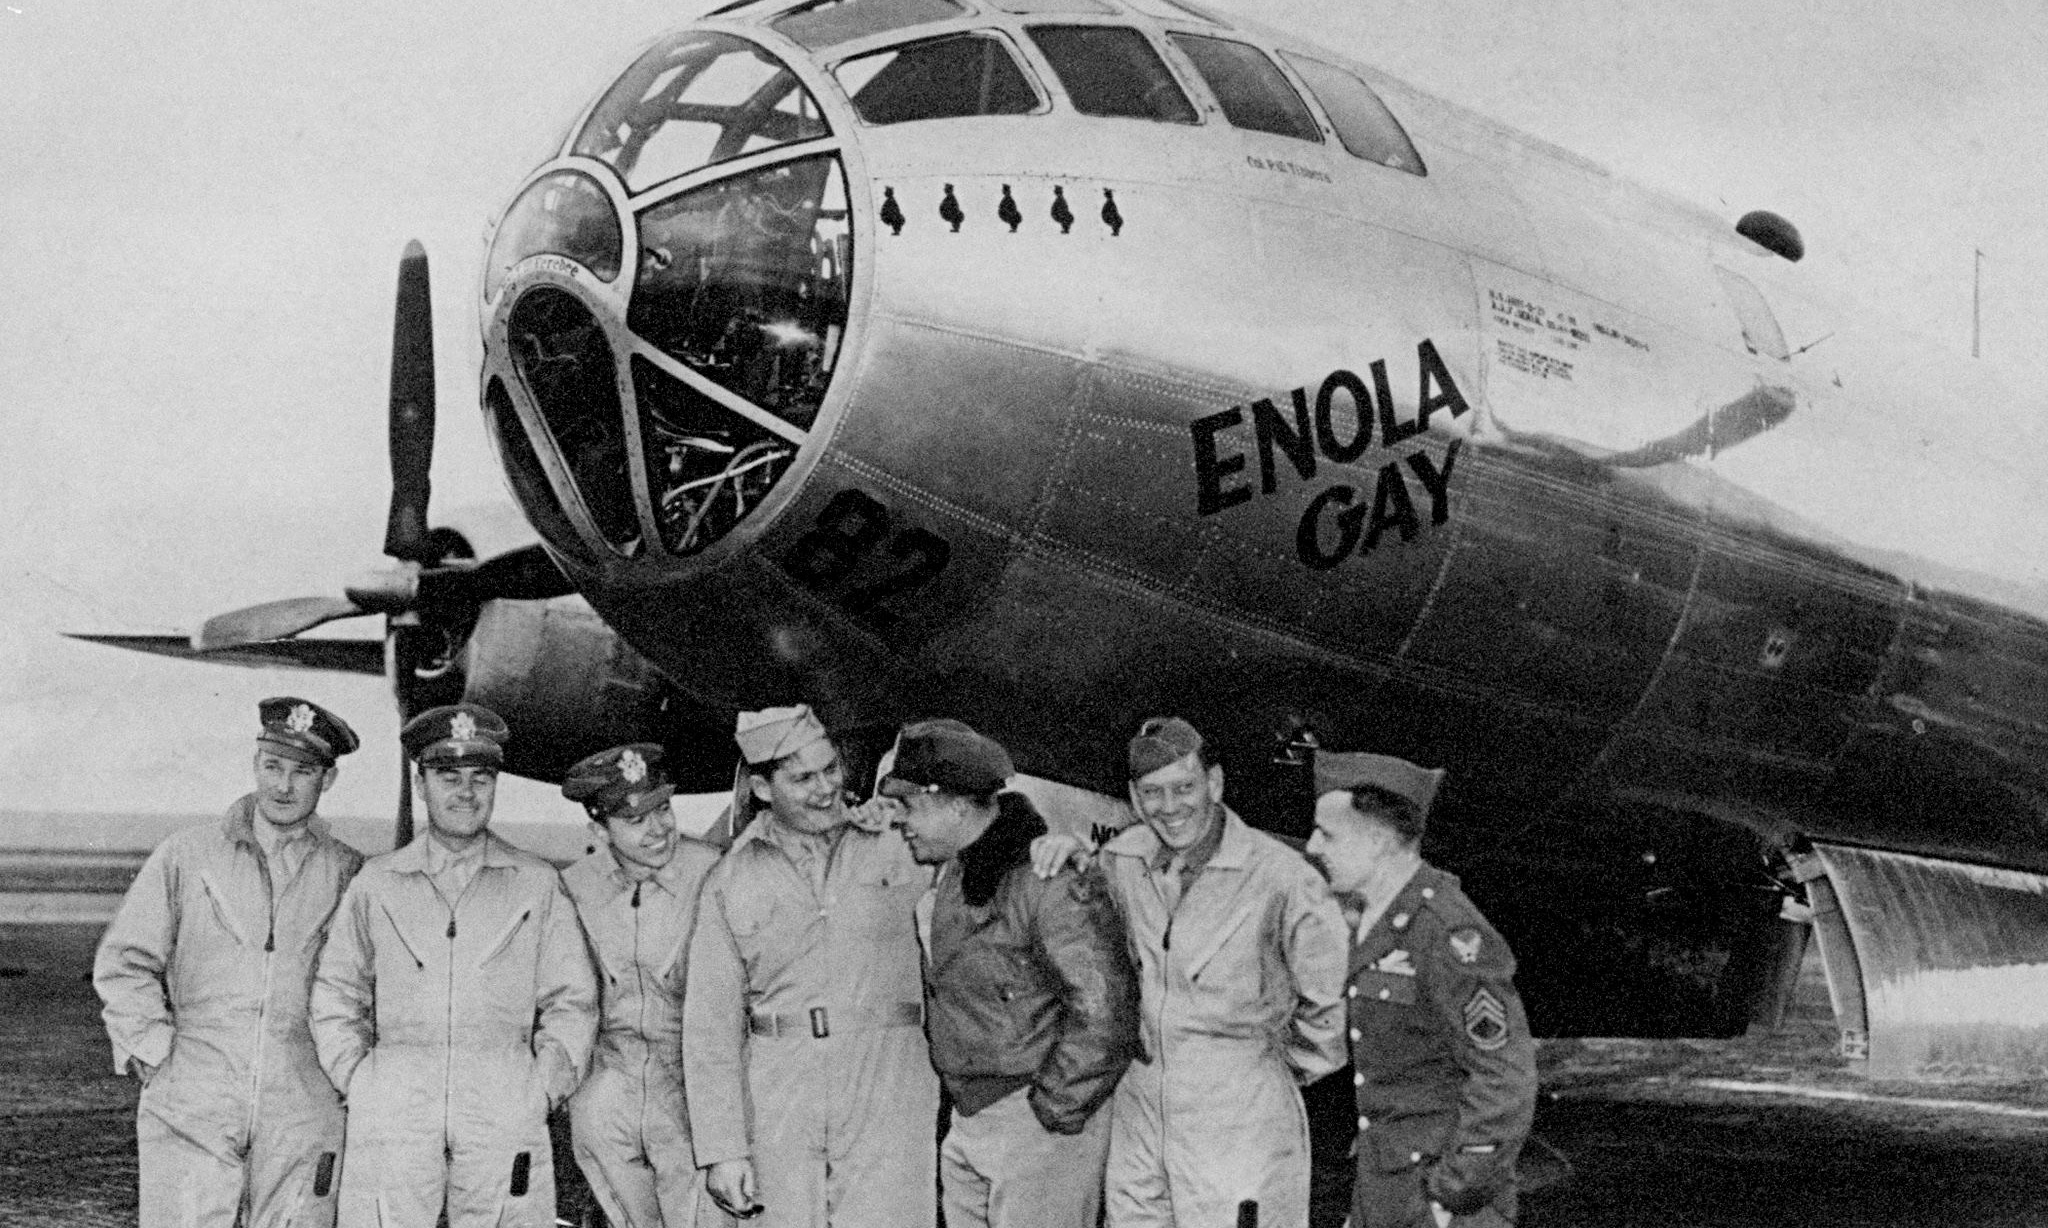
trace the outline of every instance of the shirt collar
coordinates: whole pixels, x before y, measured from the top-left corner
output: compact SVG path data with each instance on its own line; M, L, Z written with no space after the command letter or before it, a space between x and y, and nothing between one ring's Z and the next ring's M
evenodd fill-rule
M677 891L670 880L681 861L680 836L677 850L668 863L647 878L635 880L608 841L599 847L599 865L617 892L623 894L640 884L657 885L673 894Z
M288 844L307 836L325 836L328 832L328 825L322 816L315 814L288 833L281 831L259 818L256 808L256 796L251 792L230 805L223 818L223 833L231 842L262 847L256 831L259 823L278 838L277 845Z
M1420 854L1410 851L1401 856L1390 859L1377 865L1363 888L1362 893L1368 906L1388 904L1400 894L1412 880L1423 864Z
M1184 850L1174 850L1162 843L1149 862L1155 872L1163 871L1179 855L1183 872L1201 870L1213 862L1223 843L1230 813L1219 805L1214 821L1195 844Z
M1206 863L1210 868L1241 869L1246 865L1252 845L1251 828L1226 805L1217 830L1217 843ZM1150 866L1159 850L1165 847L1149 826L1141 818L1123 829L1102 848L1105 853L1138 857Z
M467 847L459 850L452 849L433 837L431 832L422 837L425 844L423 855L424 868L429 875L436 875L458 865L481 863L488 849L489 840L487 835L470 843Z
M455 861L477 856L485 867L508 865L512 846L486 828L482 838L463 854L450 854L434 840L424 826L410 843L390 854L388 864L392 871L427 874L438 873Z
M784 823L770 810L764 810L750 826L749 830L758 832L757 838L771 844L794 858L812 849L829 853L852 824L843 823L827 832L814 834L801 832Z
M1354 938L1361 943L1371 928L1413 882L1425 863L1418 852L1410 851L1404 856L1395 858L1376 866L1359 893L1360 914Z

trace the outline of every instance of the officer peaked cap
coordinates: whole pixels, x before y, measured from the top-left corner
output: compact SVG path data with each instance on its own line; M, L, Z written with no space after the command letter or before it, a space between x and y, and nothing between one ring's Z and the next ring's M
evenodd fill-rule
M406 754L423 767L468 766L501 767L504 759L503 744L509 740L509 732L503 719L487 708L470 702L433 708L419 714L405 724L400 735Z
M259 702L258 708L260 727L258 741L261 746L286 758L330 768L339 756L353 752L359 745L359 738L342 719L320 706L296 697L273 697Z
M592 819L601 822L609 818L632 818L647 813L668 800L675 792L662 765L663 747L652 743L639 743L607 749L584 758L569 768L561 787L564 798L583 804Z

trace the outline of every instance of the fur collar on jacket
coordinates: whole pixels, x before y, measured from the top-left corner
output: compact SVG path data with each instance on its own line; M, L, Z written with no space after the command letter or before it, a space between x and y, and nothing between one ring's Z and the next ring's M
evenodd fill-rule
M998 816L977 840L959 853L963 899L972 907L985 907L992 901L1005 875L1014 866L1028 862L1031 843L1038 837L1047 834L1047 827L1028 798L1016 793L1005 792L997 796Z

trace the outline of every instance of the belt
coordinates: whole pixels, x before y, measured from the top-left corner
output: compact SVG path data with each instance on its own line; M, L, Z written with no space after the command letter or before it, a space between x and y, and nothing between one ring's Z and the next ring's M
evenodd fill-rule
M924 1018L922 1002L899 1002L881 1007L813 1007L801 1012L752 1012L749 1019L749 1031L755 1036L794 1037L806 1035L822 1040L836 1031L843 1034L897 1027L920 1027Z

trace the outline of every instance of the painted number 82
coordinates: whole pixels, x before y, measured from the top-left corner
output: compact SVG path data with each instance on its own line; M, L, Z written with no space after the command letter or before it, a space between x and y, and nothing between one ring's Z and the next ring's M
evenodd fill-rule
M914 593L941 573L951 556L950 542L917 526L893 531L888 509L874 497L850 488L834 495L821 512L814 526L798 539L785 558L784 569L802 585L822 593L839 588L858 573L876 569L870 558L881 549L888 573L840 592L834 599L847 612L881 628L895 624L898 616L880 607L883 601Z

